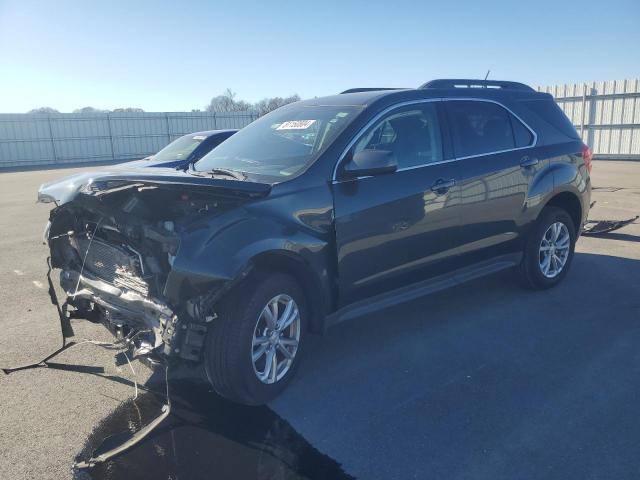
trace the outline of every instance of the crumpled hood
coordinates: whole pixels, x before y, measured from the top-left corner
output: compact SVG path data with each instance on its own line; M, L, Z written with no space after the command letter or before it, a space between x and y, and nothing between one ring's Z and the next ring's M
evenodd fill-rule
M204 192L215 194L228 194L241 196L256 197L266 196L271 190L271 184L217 177L193 175L187 172L168 168L154 168L152 172L145 168L124 169L120 167L108 170L80 173L54 181L42 184L38 191L38 203L49 203L54 202L60 205L70 202L80 193L91 194L98 194L135 185L163 186L170 188L182 188L190 190L194 189Z

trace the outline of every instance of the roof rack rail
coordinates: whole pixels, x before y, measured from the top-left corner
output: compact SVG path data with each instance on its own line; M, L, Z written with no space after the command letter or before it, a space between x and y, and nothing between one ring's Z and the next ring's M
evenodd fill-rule
M490 80L462 79L435 79L437 80L432 80L420 86L419 89L442 88L490 88L516 90L535 91L532 87L522 83L510 81Z
M403 88L397 87L365 87L363 88L353 88L340 92L340 94L356 93L361 92L379 91L386 90L399 90Z

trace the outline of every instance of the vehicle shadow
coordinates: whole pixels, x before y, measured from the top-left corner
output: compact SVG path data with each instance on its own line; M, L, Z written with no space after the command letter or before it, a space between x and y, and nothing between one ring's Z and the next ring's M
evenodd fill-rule
M640 236L636 235L619 232L610 232L612 233L598 234L596 237L609 240L616 240L634 242L640 242Z
M99 478L257 478L264 479L315 478L396 478L499 479L612 477L628 478L638 469L640 420L638 413L640 361L640 261L610 256L577 253L566 281L556 288L541 293L519 289L508 271L334 327L324 337L310 336L298 376L284 393L267 407L243 407L223 400L184 372L175 372L171 385L173 405L172 416L141 444L101 466L76 474ZM97 427L78 458L86 458L108 435L138 428L160 412L162 383L156 374L148 392L136 402L125 403Z
M638 414L640 355L640 261L612 256L577 253L566 280L554 289L543 291L521 290L509 271L332 328L325 337L311 340L299 376L271 406L311 443L343 465L346 471L360 478L521 478L630 478L637 469L640 448L634 439L640 438L640 418Z
M148 437L122 454L88 469L74 469L74 478L111 479L255 479L298 479L328 478L340 480L354 479L343 471L339 464L313 447L290 426L288 422L267 407L249 407L226 401L211 391L205 383L190 372L177 372L170 381L172 407L171 414ZM165 396L163 383L156 374L148 383L146 391L136 399L124 402L95 428L76 460L81 461L104 453L121 444L159 415Z

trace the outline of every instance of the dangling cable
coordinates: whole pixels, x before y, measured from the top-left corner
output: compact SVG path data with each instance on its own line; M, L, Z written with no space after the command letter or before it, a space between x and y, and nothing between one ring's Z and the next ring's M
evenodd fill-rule
M98 228L104 217L100 217L89 240L89 243L85 252L82 263L77 283L72 296L72 299L75 299L80 283L84 269L87 257L92 244L94 238Z

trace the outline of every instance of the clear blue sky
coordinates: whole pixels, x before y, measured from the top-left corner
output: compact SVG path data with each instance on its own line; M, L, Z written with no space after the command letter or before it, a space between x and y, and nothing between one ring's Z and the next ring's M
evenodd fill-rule
M39 106L49 106L65 111L89 105L99 108L140 107L148 111L178 111L204 107L208 100L228 87L248 101L297 93L304 98L331 94L353 86L416 86L429 79L448 77L481 77L491 68L491 78L517 80L536 85L639 77L640 73L640 0L576 1L464 1L347 1L172 1L0 0L0 112L23 112Z

